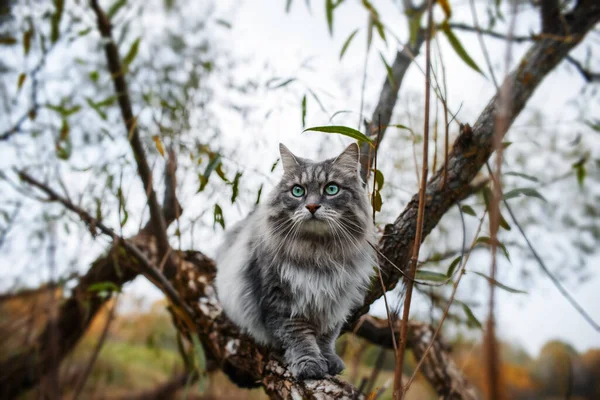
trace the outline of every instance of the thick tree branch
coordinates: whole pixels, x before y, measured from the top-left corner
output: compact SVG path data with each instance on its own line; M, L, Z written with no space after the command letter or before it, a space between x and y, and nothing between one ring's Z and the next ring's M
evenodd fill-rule
M542 32L547 33L555 33L561 31L561 16L560 9L559 0L541 0L541 10L540 14L541 18Z
M125 79L125 71L121 62L117 47L112 37L111 24L103 10L99 6L97 0L91 0L91 5L96 15L98 28L105 42L104 46L108 67L112 77L122 116L141 180L148 199L152 227L158 242L161 259L168 253L169 245L166 229L166 223L153 186L152 172L149 166L145 152L141 141L136 118L133 113L127 83ZM173 268L165 269L165 273L169 275L175 272Z
M494 134L498 94L496 94L482 112L471 130L467 124L455 141L448 162L448 180L446 185L442 185L443 170L438 170L428 182L424 227L424 238L428 235L452 205L466 196L470 182L476 175L493 151L492 139ZM562 38L541 38L535 42L524 56L516 69L503 81L502 87L510 86L510 108L504 135L541 82L567 55L600 20L600 3L595 0L581 0L573 11L563 17L568 26L569 35ZM388 290L393 289L402 275L395 266L405 271L409 261L416 230L416 215L418 207L418 198L415 195L394 223L385 227L384 234L379 243L379 251L396 265L390 265L382 256L380 263L384 275L385 285ZM352 321L357 321L382 294L380 285L373 285L365 300L364 305L355 312Z

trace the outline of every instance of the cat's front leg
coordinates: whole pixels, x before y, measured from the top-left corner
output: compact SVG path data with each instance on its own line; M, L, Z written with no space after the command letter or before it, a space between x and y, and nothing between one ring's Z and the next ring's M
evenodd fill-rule
M343 361L337 354L335 348L335 344L336 340L339 335L342 325L343 324L339 324L338 327L327 333L317 337L317 343L320 349L322 354L325 358L327 362L328 369L328 373L332 375L336 375L340 373L345 369L345 365Z
M316 337L316 330L310 323L302 319L294 318L278 319L270 320L269 324L273 327L274 335L284 352L285 360L293 375L298 379L322 379L328 372L328 363L321 353Z

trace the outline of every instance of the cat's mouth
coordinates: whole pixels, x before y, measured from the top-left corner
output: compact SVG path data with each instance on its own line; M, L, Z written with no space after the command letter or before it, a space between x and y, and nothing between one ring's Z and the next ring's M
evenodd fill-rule
M317 218L313 216L302 223L302 229L306 232L320 235L324 235L330 233L329 223L326 222Z

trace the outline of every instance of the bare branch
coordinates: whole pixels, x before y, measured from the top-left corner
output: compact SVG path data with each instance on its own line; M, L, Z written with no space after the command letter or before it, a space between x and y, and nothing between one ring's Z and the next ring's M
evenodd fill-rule
M479 28L467 24L461 23L448 23L450 28L471 32L482 34L494 38L504 40L509 40L508 35L490 30L484 29L477 29ZM539 39L539 37L533 36L518 36L514 35L510 37L510 40L519 43L534 41Z
M566 56L566 60L573 65L588 83L595 83L600 82L600 72L594 72L584 68L582 64L577 60L570 56Z

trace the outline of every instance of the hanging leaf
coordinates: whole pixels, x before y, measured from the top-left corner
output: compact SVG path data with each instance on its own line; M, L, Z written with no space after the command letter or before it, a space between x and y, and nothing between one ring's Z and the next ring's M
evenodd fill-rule
M126 204L125 199L122 192L122 188L120 186L117 190L117 196L119 203L119 210L123 213L123 217L120 222L120 226L123 227L126 223L128 219L128 212L126 208Z
M200 192L204 190L212 173L217 167L220 164L221 156L217 154L211 157L210 161L205 170L203 174L199 176L200 182L200 186L197 192Z
M502 214L500 214L500 218L499 225L506 230L509 231L511 230L511 228L507 221L505 219Z
M24 54L26 55L28 54L30 50L32 33L33 33L32 29L30 29L23 33L23 44Z
M483 328L481 323L480 322L475 316L471 309L470 310L469 306L462 302L457 301L462 307L467 317L467 323L469 327L475 327L479 329Z
M380 212L382 207L382 198L380 193L377 189L373 198L373 208L374 208L376 212Z
M442 282L446 281L448 277L444 274L432 271L424 270L418 270L415 275L415 279L423 281L427 281Z
M287 0L286 3L285 12L288 13L289 13L291 8L292 0Z
M535 197L545 202L547 202L547 201L536 189L530 188L518 188L510 191L504 194L503 198L506 200L522 196Z
M221 19L217 19L216 21L215 19L215 23L226 28L227 29L231 29L232 27L231 23L225 20Z
M382 53L380 51L380 57L386 69L388 82L389 82L393 89L397 86L396 85L392 68L390 67Z
M314 91L309 88L308 87L308 92L310 93L317 103L322 111L325 113L327 113L327 112L324 106Z
M437 0L437 2L443 10L445 15L446 15L446 19L448 19L451 17L452 13L452 11L448 0Z
M56 153L57 157L63 160L66 160L70 158L72 151L72 145L69 133L70 129L67 119L63 119L61 128L58 139L56 143Z
M138 54L139 46L141 38L139 36L132 44L128 52L124 58L123 59L122 63L124 67L125 70L127 70L129 65L131 64L137 55Z
M257 198L255 203L257 206L260 202L262 192L263 188L263 184L261 184L257 193Z
M587 174L587 173L585 165L586 157L584 157L579 161L573 164L572 167L575 171L577 180L580 187L583 187L584 180Z
M344 43L341 50L339 58L341 60L343 57L353 39L358 32L359 30L358 28L351 33Z
M165 153L163 145L163 144L159 136L157 135L153 135L152 138L153 141L157 150L164 159Z
M495 242L496 246L501 248L502 251L508 260L509 262L510 260L510 256L508 251L506 247L503 243L498 240L495 240ZM481 243L490 246L494 243L491 238L486 236L481 236L483 237L479 237L476 241L476 243Z
M328 133L334 133L343 135L364 142L368 143L373 147L373 140L365 135L359 131L349 127L341 126L322 126L320 127L314 127L305 129L302 133L309 131L316 131Z
M280 158L277 158L277 159L273 164L270 170L271 174L274 171L280 160Z
M222 162L221 164L220 162L217 167L216 166L215 171L220 178L226 183L230 183L230 182L227 178L222 168L223 166Z
M478 275L484 278L490 283L491 283L500 288L511 293L520 294L527 294L527 292L525 291L515 289L507 286L497 281L486 275L476 271L471 271Z
M478 66L468 54L459 40L452 31L450 27L447 23L443 23L440 28L446 36L452 47L459 57L470 67L481 74L485 76Z
M384 176L382 172L380 170L376 169L376 171L374 168L375 180L377 186L377 190L381 190L383 188L384 182Z
M232 183L232 190L231 203L234 204L238 196L239 192L239 183L241 176L242 178L243 173L238 171L236 174Z
M473 208L471 206L467 205L462 205L461 208L462 212L469 215L474 216L476 217L477 215Z
M116 14L127 2L126 0L117 0L109 9L107 13L107 16L110 21Z
M217 224L221 225L222 229L225 229L225 223L221 207L217 204L216 203L214 207L213 218L214 216L213 229L216 224Z
M20 91L26 79L26 75L25 73L21 73L18 78L17 87L17 91Z
M1 38L0 36L0 44L5 45L13 45L17 43L17 39L13 37L6 36L2 36Z
M520 177L534 182L538 182L539 181L536 177L522 173L516 172L505 172L504 175Z
M50 37L52 43L55 43L58 39L60 35L60 29L59 31L60 23L62 18L64 7L64 0L54 0L55 11L51 17L51 33Z
M275 79L268 81L266 86L267 86L268 89L277 89L283 87L284 87L297 80L296 78L289 78L280 83L273 86L272 83L280 80L280 78L275 78Z
M585 121L585 124L593 130L600 133L600 121L598 120L594 121L588 120L590 121Z
M446 275L447 278L452 277L457 266L458 266L462 259L462 256L458 256L453 260L448 269Z
M306 95L304 95L302 99L301 108L301 117L302 125L303 129L305 127L306 111L307 111L306 104Z
M334 35L333 34L333 11L335 7L333 1L334 0L326 0L325 4L326 10L326 16L328 28L330 36Z

